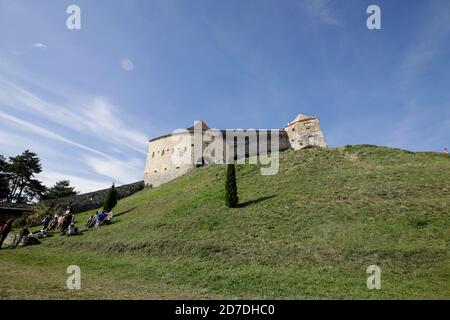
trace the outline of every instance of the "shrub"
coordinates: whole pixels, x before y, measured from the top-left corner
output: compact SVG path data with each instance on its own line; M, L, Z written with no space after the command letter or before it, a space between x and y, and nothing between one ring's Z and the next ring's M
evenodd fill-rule
M114 183L112 186L107 192L105 196L103 208L105 212L109 212L117 205L118 197L117 189L116 189Z
M230 208L233 208L237 207L238 202L237 187L236 182L235 165L233 164L228 164L227 166L225 191L226 191L225 197L226 202L226 206Z

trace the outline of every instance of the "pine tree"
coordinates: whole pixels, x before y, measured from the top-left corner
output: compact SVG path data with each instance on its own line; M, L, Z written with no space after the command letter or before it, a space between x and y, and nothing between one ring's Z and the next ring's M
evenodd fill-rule
M239 199L238 200L237 189L236 180L235 165L233 164L228 164L227 166L225 192L226 190L225 198L226 202L226 206L230 208L234 208L237 207Z
M70 181L68 180L63 180L56 182L54 186L50 188L45 192L41 198L43 200L56 199L71 196L77 195L78 193L75 189L74 187L70 186Z
M36 179L35 175L42 172L42 167L40 161L36 153L26 150L20 155L9 157L8 161L2 156L0 154L0 201L3 201L11 203L26 203L40 198L46 189L42 182Z
M105 196L103 208L104 210L104 212L109 212L116 206L118 199L118 194L114 184L112 186L107 192Z

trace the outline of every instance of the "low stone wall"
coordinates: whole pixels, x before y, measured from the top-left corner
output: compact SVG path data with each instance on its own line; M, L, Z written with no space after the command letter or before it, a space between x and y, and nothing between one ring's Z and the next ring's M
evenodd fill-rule
M9 219L14 218L19 218L27 214L31 214L34 209L34 205L28 204L18 204L4 203L0 203L0 223L6 223Z
M49 206L58 206L62 208L66 208L67 206L71 206L72 210L77 213L89 210L97 209L103 206L105 195L108 189L105 189L93 192L79 195L66 197L62 198L43 201L44 205ZM129 196L145 188L144 181L140 181L130 184L121 186L116 188L118 192L119 199Z

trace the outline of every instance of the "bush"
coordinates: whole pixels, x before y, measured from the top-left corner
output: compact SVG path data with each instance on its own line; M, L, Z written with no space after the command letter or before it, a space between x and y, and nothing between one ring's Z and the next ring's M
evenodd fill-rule
M225 184L226 193L225 197L226 202L226 206L230 208L234 208L237 207L238 203L237 187L236 182L235 165L233 164L228 164L227 166L226 179L226 186Z
M112 186L107 192L105 196L105 198L103 208L105 212L109 212L117 205L118 197L117 189L116 189L114 183Z
M43 219L47 216L53 216L61 210L58 206L52 206L48 207L41 203L34 204L34 207L32 213L27 215L27 214L24 215L15 219L13 223L13 228L28 228L37 226L41 224Z

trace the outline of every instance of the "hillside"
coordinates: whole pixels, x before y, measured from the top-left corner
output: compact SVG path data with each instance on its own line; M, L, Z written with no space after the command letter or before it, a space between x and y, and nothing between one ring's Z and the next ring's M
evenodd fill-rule
M434 153L414 153L390 148L361 145L335 149L313 149L282 152L279 175L261 176L255 165L237 166L238 188L241 206L235 210L224 207L223 195L225 166L213 165L195 170L181 178L155 189L146 189L120 201L116 209L115 223L76 237L63 237L58 234L43 240L41 245L11 250L0 250L0 266L2 273L0 299L29 298L155 298L273 298L278 299L365 298L414 298L450 298L450 262L448 251L450 236L450 156ZM67 265L80 265L82 273L82 290L72 292L65 289ZM382 290L368 290L366 286L366 267L376 263L382 270ZM78 225L83 225L88 213L77 216Z

